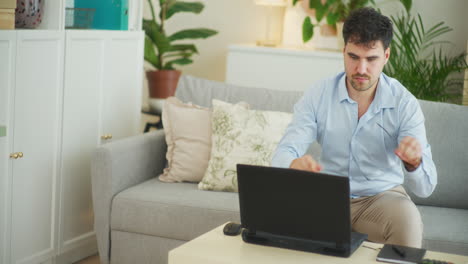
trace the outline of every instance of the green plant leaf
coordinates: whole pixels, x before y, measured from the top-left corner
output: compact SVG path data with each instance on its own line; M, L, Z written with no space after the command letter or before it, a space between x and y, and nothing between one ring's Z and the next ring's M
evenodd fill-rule
M328 4L323 5L320 0L318 0L316 5L315 6L315 15L318 23L319 22L320 22L326 14L328 10L329 5ZM314 0L310 0L312 1Z
M163 54L171 49L171 45L169 40L165 35L165 34L159 31L159 28L155 21L150 20L146 20L143 24L143 28L147 37L149 38L158 51L158 56L162 56ZM159 65L155 68L160 69L161 69L162 65L162 61L158 61ZM146 44L146 39L145 42Z
M198 51L195 45L193 44L177 44L172 46L170 51L190 51L194 53L198 53Z
M149 37L147 35L145 38L144 55L144 59L150 63L150 64L156 68L158 68L159 60L155 52L153 43Z
M204 7L203 3L199 2L186 2L176 1L175 3L169 6L166 15L166 19L169 19L173 15L180 12L189 12L198 14L202 11Z
M194 53L190 51L172 51L174 52L169 52L164 55L164 59L166 60L170 58L190 58Z
M404 6L407 13L409 14L412 6L412 0L400 0L400 1L403 5Z
M149 21L151 22L143 26L146 34L151 40L156 47L157 47L159 54L161 54L171 49L170 41L165 35L164 33L160 32L155 22L151 21Z
M167 62L164 66L164 69L168 69L169 70L174 69L173 65L175 64L180 65L186 65L194 62L192 60L188 58L180 58L178 59Z
M159 16L161 23L162 26L163 24L163 20L164 22L167 18L167 14L169 7L175 4L177 0L163 0L165 1L160 1L160 9ZM150 1L152 0L148 0Z
M335 25L338 21L340 17L340 14L339 13L335 13L329 12L326 18L327 22L327 24L331 25Z
M424 25L422 18L419 14L414 17L407 13L402 13L396 17L392 16L391 19L395 27L395 36L391 48L392 50L389 62L385 65L384 72L388 75L397 79L414 95L420 99L435 101L446 101L460 98L462 93L463 82L460 78L454 77L454 73L462 72L468 68L468 64L465 59L466 54L463 53L455 56L450 56L443 53L441 46L443 44L447 44L447 41L437 39L452 30L442 22L436 24L426 31ZM437 51L435 45L439 45Z
M293 5L294 7L299 0L293 0ZM304 1L306 0L302 0Z
M308 42L313 36L314 32L314 26L311 21L310 17L307 16L304 20L303 22L302 29L302 38L304 43Z
M168 38L171 42L176 40L187 39L194 39L207 38L212 36L218 33L217 31L205 28L194 28L196 29L192 29L182 30L175 33Z
M186 65L194 62L192 61L194 60L192 60L188 58L181 58L177 59L167 62L169 64Z

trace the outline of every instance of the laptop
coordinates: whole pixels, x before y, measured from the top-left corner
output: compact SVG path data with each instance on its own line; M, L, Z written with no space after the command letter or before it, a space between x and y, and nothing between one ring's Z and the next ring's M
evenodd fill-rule
M245 242L268 246L278 247L343 257L349 257L361 244L367 237L367 235L351 231L349 181L347 177L290 169L249 165L237 164L237 170L241 223L243 228L242 237Z

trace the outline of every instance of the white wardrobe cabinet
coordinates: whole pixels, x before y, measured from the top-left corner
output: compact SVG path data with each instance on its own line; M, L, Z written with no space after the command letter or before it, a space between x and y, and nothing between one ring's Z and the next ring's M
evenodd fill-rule
M3 146L1 159L2 205L2 229L3 263L30 263L48 260L53 256L56 242L55 225L58 219L58 174L60 143L60 127L63 74L63 34L56 32L22 31L15 34L2 34L2 55L8 60L2 62L2 86L2 116L7 128L7 134Z
M70 263L98 252L93 229L93 212L91 199L90 154L97 145L113 139L138 134L141 103L141 93L143 62L143 33L138 31L108 31L20 30L14 31L0 31L0 126L6 127L6 135L0 138L0 263Z
M142 72L143 68L143 32L118 32L108 31L104 32L94 31L69 31L66 36L65 79L63 115L62 156L61 177L62 175L61 198L63 211L60 231L61 251L66 252L80 244L96 243L93 228L94 217L92 207L90 164L91 151L99 144L113 140L137 134L140 124Z

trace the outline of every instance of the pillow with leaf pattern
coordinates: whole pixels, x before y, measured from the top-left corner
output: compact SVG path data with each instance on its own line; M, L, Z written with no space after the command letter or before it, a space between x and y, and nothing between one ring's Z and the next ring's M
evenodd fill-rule
M292 114L283 112L271 111L250 110L245 103L232 104L214 99L213 101L212 124L212 142L210 159L208 163L208 167L202 180L197 187L203 190L228 191L233 192L238 192L236 167L237 163L270 166L272 155L292 118Z

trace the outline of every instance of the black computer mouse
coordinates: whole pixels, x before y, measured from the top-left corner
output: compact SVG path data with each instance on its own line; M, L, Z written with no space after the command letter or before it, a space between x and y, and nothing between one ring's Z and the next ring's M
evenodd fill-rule
M232 222L230 222L226 224L223 229L223 233L226 235L233 236L239 235L240 234L242 229L241 224L236 223Z

